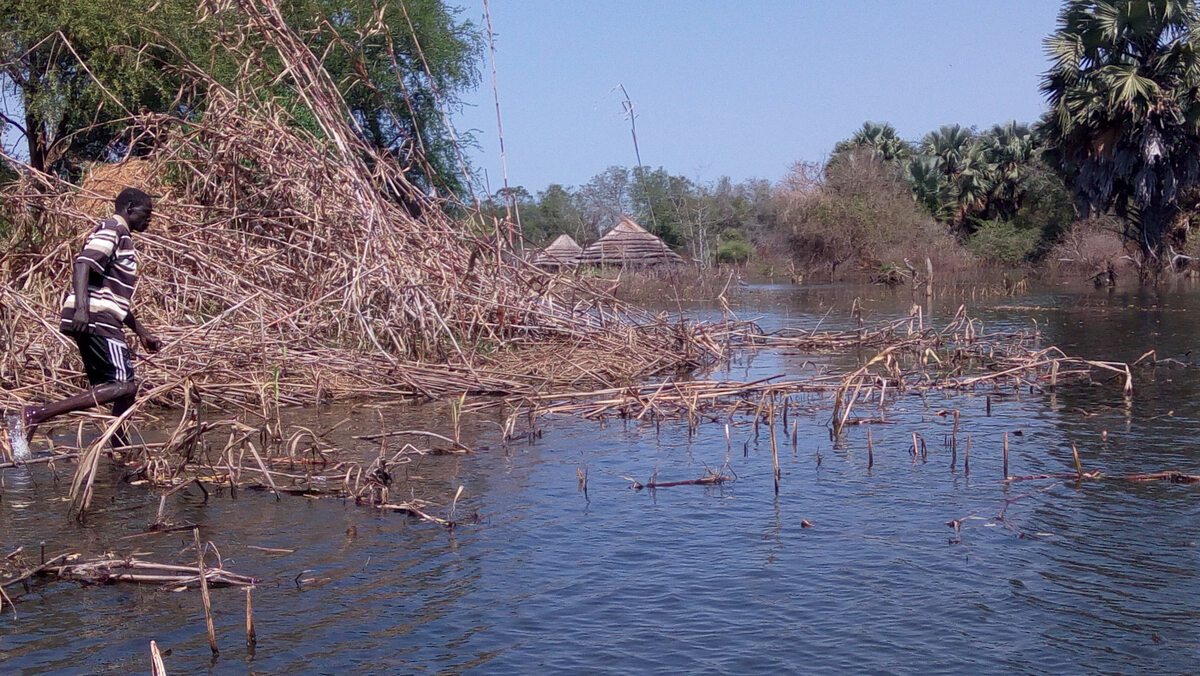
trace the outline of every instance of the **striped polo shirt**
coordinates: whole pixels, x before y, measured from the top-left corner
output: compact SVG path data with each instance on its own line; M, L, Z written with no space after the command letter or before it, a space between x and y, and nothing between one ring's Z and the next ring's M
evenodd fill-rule
M87 333L110 338L124 340L123 322L131 307L131 300L137 280L137 259L130 232L124 219L117 214L100 222L88 239L74 263L85 263L90 269L88 285L89 291L89 321ZM69 332L75 309L75 296L72 288L67 293L62 305L60 317L60 331Z

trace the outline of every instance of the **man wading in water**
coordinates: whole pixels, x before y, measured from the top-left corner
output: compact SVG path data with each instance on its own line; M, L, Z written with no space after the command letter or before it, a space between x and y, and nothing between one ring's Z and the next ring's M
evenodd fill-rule
M152 210L151 198L141 190L126 188L115 197L115 215L102 221L91 234L73 266L73 285L63 301L60 318L60 330L77 342L91 389L64 400L43 405L26 406L7 416L8 440L17 458L28 457L27 442L37 424L59 415L112 402L112 416L119 416L131 407L136 398L137 387L123 326L132 329L146 350L154 354L162 344L138 322L131 310L131 300L137 280L137 262L131 232L144 232L148 227ZM128 441L121 428L113 435L117 446L128 446Z

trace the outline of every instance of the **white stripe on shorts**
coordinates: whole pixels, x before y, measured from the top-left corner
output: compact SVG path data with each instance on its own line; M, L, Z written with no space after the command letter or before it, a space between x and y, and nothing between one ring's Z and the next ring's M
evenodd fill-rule
M112 338L108 338L109 354L115 369L115 374L119 382L124 382L129 380L129 375L126 370L126 361L123 351L128 349L125 343Z

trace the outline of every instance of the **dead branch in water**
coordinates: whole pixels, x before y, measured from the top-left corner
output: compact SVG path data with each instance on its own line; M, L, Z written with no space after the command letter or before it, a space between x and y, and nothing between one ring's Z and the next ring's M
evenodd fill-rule
M648 482L643 483L622 474L621 477L631 482L630 488L637 491L644 489L652 489L690 485L720 485L736 478L731 471L727 475L728 465L718 470L707 469L706 474L696 479L661 482L657 480L657 470Z
M76 553L62 553L37 566L25 567L19 561L7 560L0 564L0 588L14 587L35 578L44 578L100 584L108 584L120 582L161 585L171 587L199 587L201 582L199 567L151 562L132 557L118 559L106 558L78 561L80 555ZM220 566L214 567L206 565L204 569L204 578L210 586L246 586L258 583L260 579L231 572Z

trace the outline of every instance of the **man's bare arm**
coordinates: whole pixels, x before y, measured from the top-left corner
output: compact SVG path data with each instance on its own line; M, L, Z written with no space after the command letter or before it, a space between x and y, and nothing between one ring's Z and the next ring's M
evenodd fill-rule
M78 261L73 265L73 278L74 310L70 326L71 332L82 333L87 332L90 320L89 305L89 291L88 286L90 267L86 262Z
M124 324L134 331L138 337L143 347L150 353L157 353L161 348L163 343L159 339L151 334L136 318L133 312L131 311L126 314Z

